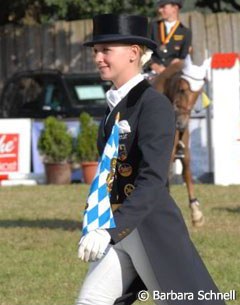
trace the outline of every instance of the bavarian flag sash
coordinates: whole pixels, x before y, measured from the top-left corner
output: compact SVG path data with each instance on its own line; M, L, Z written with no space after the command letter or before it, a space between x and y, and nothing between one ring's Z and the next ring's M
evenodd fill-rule
M111 134L106 144L102 155L98 164L97 171L90 188L89 195L88 195L86 208L84 212L83 225L83 235L93 230L97 229L116 228L110 203L110 193L116 167L116 161L118 156L119 138L119 113L116 117L115 123L112 129Z

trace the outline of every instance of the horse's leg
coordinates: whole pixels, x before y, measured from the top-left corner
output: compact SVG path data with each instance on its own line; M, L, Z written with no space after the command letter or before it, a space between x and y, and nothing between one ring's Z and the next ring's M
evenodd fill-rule
M167 180L171 180L171 179L173 176L173 166L175 159L176 152L177 146L177 144L179 140L179 132L180 131L176 130L174 142L173 148L171 156L170 166L169 171L169 179ZM169 185L168 186L169 188Z
M190 165L190 159L189 140L189 133L188 129L186 129L183 134L182 140L184 144L184 158L182 158L183 173L183 177L187 187L188 197L189 197L189 201L195 198L194 193L194 187L192 181L192 177Z
M191 210L191 214L192 222L194 226L202 226L204 222L204 219L202 211L200 209L199 203L194 193L194 187L191 170L190 161L191 161L189 145L189 132L188 127L184 132L182 139L183 142L185 146L184 151L184 158L181 159L183 168L183 177L186 184L189 200L189 206Z

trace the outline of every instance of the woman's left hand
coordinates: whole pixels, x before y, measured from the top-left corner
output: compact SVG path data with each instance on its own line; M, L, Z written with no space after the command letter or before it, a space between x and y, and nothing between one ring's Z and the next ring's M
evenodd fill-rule
M78 251L78 257L85 262L94 261L101 259L104 254L107 247L111 239L110 235L106 230L102 229L97 229L93 231L91 231L85 235L80 239Z

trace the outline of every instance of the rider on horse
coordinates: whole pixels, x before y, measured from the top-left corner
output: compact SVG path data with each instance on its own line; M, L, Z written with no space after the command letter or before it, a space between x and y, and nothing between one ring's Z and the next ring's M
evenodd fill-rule
M180 22L179 17L179 13L183 4L183 0L157 0L157 7L158 13L161 19L152 22L151 31L150 30L151 39L158 43L158 49L153 53L150 62L148 62L148 67L150 71L148 78L159 92L165 93L176 108L176 95L180 93L180 101L183 96L180 92L184 91L185 98L188 102L188 108L191 107L185 116L190 118L190 112L198 95L204 83L204 77L200 76L201 80L197 85L201 86L195 92L191 92L191 87L186 87L182 81L183 87L177 79L184 79L184 75L187 74L188 79L185 79L189 86L193 83L189 80L196 69L198 72L203 69L193 65L190 56L192 48L191 43L192 36L191 31ZM176 130L175 143L173 153L173 160L180 159L183 166L183 175L187 186L189 198L189 206L191 210L192 221L194 225L199 226L203 225L203 215L199 207L199 203L197 199L194 195L192 178L190 168L189 139L189 134L187 126L183 128L177 125L179 120L176 120ZM171 83L180 90L179 93L172 89Z
M157 0L157 11L160 19L152 22L150 32L151 39L155 41L159 46L152 56L150 66L151 70L158 74L160 73L169 78L169 73L174 73L181 70L183 66L185 57L190 53L192 49L191 42L192 36L191 31L180 22L179 17L179 13L181 8L183 4L183 0Z
M152 22L150 32L151 39L157 42L158 46L157 50L153 53L149 67L153 73L160 74L157 83L157 89L161 92L165 92L165 82L177 72L182 71L185 59L190 53L192 49L191 43L192 37L192 32L179 21L179 12L183 5L183 0L157 0L157 11L160 19ZM179 158L183 157L183 149L181 142L180 140L176 154Z

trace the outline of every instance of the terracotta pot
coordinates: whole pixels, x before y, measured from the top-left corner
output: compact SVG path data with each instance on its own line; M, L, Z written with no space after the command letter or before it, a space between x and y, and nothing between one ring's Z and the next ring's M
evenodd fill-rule
M60 185L65 184L70 184L71 180L71 164L66 162L67 163L45 163L45 167L46 179L47 184L56 184Z
M96 173L97 169L98 162L90 161L92 162L83 162L81 163L83 178L84 179L84 183L88 184L92 184L91 183Z

